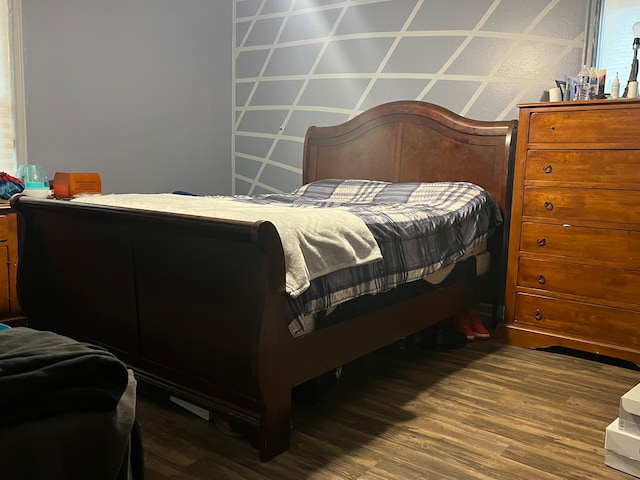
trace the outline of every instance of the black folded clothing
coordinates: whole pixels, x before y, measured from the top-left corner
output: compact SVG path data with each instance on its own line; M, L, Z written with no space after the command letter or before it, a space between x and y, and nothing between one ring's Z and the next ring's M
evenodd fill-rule
M48 331L38 331L23 326L0 331L0 427L64 413L83 411L107 411L115 408L127 386L128 374L126 366L112 354L103 348L74 340Z

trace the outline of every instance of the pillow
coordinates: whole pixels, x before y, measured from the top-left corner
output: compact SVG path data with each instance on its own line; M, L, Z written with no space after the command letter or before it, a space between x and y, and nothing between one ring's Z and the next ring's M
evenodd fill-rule
M379 181L356 179L327 179L309 183L293 191L292 194L300 197L300 202L322 201L326 203L339 204L369 203L382 204L425 204L432 205L451 201L457 197L481 194L488 195L483 188L468 182L405 182L395 183Z
M293 191L292 194L303 197L310 200L325 200L334 203L370 203L385 186L393 184L387 182L357 179L324 179L306 184Z

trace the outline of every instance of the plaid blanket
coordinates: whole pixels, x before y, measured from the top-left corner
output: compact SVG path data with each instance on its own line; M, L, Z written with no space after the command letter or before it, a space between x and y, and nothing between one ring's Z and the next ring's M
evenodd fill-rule
M345 209L361 218L371 231L382 252L383 260L334 272L312 281L310 286L300 297L288 298L287 319L290 331L295 336L307 333L302 318L325 310L362 295L382 293L402 284L419 279L453 263L471 249L484 242L502 220L499 209L490 194L479 186L464 182L414 183L395 183L361 180L331 180L313 182L301 187L290 194L273 194L234 197L239 201L267 204L276 203L302 207L321 207Z

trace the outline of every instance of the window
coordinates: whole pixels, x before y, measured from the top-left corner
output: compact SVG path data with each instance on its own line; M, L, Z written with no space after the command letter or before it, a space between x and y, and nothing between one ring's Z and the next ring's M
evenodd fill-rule
M630 76L633 57L633 50L634 34L632 28L635 23L640 21L640 2L636 0L602 0L600 10L600 16L598 40L596 50L596 67L607 70L605 91L610 92L611 83L617 71L620 79L621 95Z
M24 140L24 102L22 73L21 36L21 0L0 0L0 170L13 174L18 163L24 163L26 159L26 144Z

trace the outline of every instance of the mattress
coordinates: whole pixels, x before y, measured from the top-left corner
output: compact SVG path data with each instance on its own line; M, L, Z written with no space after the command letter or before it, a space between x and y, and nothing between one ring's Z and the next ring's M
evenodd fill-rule
M417 294L426 292L448 284L475 276L485 275L490 271L491 255L487 248L487 242L483 243L465 253L461 258L452 264L427 275L415 282L415 288L399 293L393 301L397 300L397 297L407 298ZM330 308L325 311L305 315L299 321L301 328L291 332L293 336L298 337L339 322L347 318L363 313L380 305L380 301L372 302L369 308L362 308L362 304L369 302L365 297L360 297L361 305L352 305L357 303L354 299ZM403 290L401 286L396 290Z

